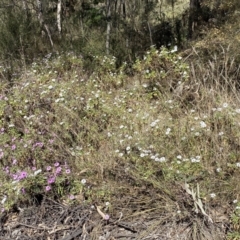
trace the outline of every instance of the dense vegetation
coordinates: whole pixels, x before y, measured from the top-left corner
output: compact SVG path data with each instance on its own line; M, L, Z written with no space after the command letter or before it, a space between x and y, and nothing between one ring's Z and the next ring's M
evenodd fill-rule
M191 1L189 9L189 1L112 1L116 4L105 1L38 1L22 1L2 1L0 8L0 63L0 157L1 161L0 178L1 212L9 211L38 202L46 195L65 204L93 204L106 205L105 210L110 217L116 215L115 204L121 200L123 205L128 197L139 199L135 203L145 205L139 215L153 212L165 216L160 225L169 222L190 222L189 239L207 239L207 230L212 234L213 239L223 239L223 231L229 239L239 239L240 202L239 197L240 146L239 70L239 1ZM219 222L224 226L214 233L209 226ZM61 29L55 15L61 3ZM198 8L191 8L192 3L201 2ZM192 11L197 11L197 19L192 18ZM153 203L151 199L159 201Z

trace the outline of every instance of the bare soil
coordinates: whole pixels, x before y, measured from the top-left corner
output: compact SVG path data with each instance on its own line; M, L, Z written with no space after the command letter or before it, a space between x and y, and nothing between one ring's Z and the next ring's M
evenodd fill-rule
M193 213L190 205L184 209L189 211L178 215L171 214L159 207L158 203L159 199L154 198L151 202L146 197L141 203L134 198L122 199L118 204L114 205L114 210L111 210L109 220L104 220L93 205L83 204L77 204L74 206L66 206L56 201L44 197L40 203L24 208L15 207L17 208L10 212L6 212L0 215L0 240L11 240L15 239L24 240L87 240L91 239L106 240L112 240L116 239L127 240L133 239L150 240L156 239L161 240L175 240L202 239L209 240L226 239L226 233L229 227L229 223L224 213L219 216L213 212L211 214L213 222L209 222L205 217L200 214Z

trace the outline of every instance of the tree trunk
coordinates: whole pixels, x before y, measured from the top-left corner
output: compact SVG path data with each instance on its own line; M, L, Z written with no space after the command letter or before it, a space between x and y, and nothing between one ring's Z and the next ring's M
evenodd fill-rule
M190 0L190 8L189 13L188 30L188 38L191 39L193 35L194 29L197 24L198 20L199 22L199 17L201 14L201 1L203 0Z
M59 36L61 39L62 29L61 17L62 7L62 1L60 0L58 0L57 7L57 25Z
M38 13L37 11L38 17L38 19L40 24L41 30L43 26L43 21L44 23L43 19L43 15L42 2L41 0L36 0L37 5L37 9Z
M25 13L27 23L28 22L32 21L31 20L31 16L29 8L26 0L22 0L22 6Z
M108 55L110 52L109 47L110 49L110 41L111 25L111 1L113 0L107 0L106 3L106 14L107 22L106 37L106 54Z
M150 22L147 22L149 33L150 40L151 46L153 46L153 42L152 35L151 27L149 23Z
M48 36L51 46L53 47L53 43L50 31L47 25L44 21L43 12L43 7L42 0L36 0L37 6L37 10L38 18L40 25L41 30L45 31Z
M22 0L23 9L26 11L28 9L27 5L26 0Z

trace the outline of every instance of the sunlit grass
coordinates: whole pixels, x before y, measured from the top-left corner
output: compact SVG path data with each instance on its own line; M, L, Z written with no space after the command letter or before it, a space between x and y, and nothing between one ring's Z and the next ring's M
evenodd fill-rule
M164 0L164 1L160 1L159 6L160 8L161 2L162 2L162 8L165 15L166 13L166 16L172 18L170 17L175 17L181 14L187 9L188 9L189 5L189 1L183 0L176 0L178 1L172 0L174 1L168 0ZM174 3L172 6L172 2ZM173 5L173 9L172 7Z
M74 56L49 60L36 64L6 92L6 86L2 85L0 99L1 127L0 131L1 185L1 211L5 211L16 205L30 203L35 196L40 194L55 197L67 204L79 203L108 202L113 206L122 197L128 195L136 196L140 199L151 190L161 199L161 207L155 207L160 211L168 212L173 219L176 214L183 220L186 216L186 210L178 195L183 184L187 183L192 187L200 186L201 198L207 213L211 213L212 209L228 204L231 209L238 205L240 186L238 179L240 168L240 149L239 134L240 110L236 92L220 88L217 83L209 88L208 84L199 77L192 74L193 69L174 51L151 49L143 60L139 60L134 67L135 71L133 78L111 68L114 63L114 58L100 58L99 72L88 76L84 73L81 61ZM184 89L176 94L176 89L182 84ZM70 70L64 70L66 62L70 65ZM212 75L204 69L209 81ZM190 88L198 82L198 90ZM196 95L190 95L194 90ZM236 214L233 219L236 223Z

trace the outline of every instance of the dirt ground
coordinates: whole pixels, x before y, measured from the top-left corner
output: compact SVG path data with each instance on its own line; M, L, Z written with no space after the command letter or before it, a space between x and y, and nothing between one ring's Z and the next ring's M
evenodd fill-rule
M161 240L177 240L200 239L211 240L226 239L226 234L229 224L226 219L221 216L221 219L213 216L213 222L209 222L205 217L198 214L185 214L184 218L172 215L171 219L168 213L163 211L158 208L153 208L151 204L140 204L132 201L132 204L121 201L121 205L114 207L115 211L111 211L109 220L104 220L97 210L97 206L85 204L77 204L74 206L66 206L53 200L44 197L41 202L25 208L16 207L14 211L3 213L0 217L0 240L11 240L15 239L24 240L85 240L91 239L102 240L112 240L116 239L127 240L133 239L150 240L156 239Z

